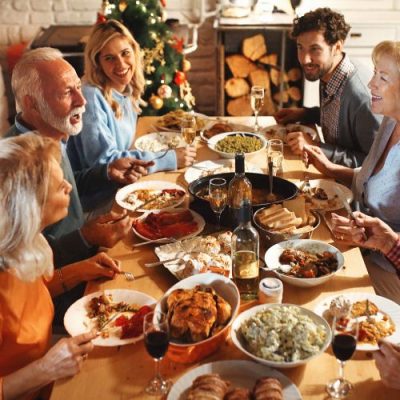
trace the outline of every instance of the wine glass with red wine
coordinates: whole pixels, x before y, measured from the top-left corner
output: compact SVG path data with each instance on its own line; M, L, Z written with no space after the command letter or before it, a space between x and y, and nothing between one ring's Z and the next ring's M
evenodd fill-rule
M346 361L350 359L354 353L356 349L358 333L358 323L357 319L353 320L338 318L334 317L332 325L332 350L339 364L339 377L327 382L326 389L331 398L336 399L343 399L349 394L352 389L352 384L344 378L344 368Z
M149 394L156 396L160 396L168 392L171 385L170 381L163 379L160 373L160 361L164 356L168 348L169 342L169 328L167 315L161 312L154 311L145 315L144 319L143 328L146 350L152 356L155 361L155 377L150 381L145 390Z

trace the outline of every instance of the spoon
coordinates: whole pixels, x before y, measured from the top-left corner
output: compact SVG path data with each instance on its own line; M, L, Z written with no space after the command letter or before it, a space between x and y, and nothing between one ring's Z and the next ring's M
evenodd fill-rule
M266 197L267 201L270 202L276 201L277 197L273 192L273 162L271 158L272 157L268 157L268 166L269 188L269 192Z

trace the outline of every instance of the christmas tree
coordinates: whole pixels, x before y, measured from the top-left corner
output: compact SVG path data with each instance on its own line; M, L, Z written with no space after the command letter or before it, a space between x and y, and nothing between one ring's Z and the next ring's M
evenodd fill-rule
M98 16L98 22L107 19L116 19L125 25L131 32L143 50L144 69L146 84L143 99L147 104L141 107L143 111L141 115L161 115L177 109L191 110L196 101L191 92L191 88L185 74L190 68L190 62L183 56L183 40L173 35L171 30L166 21L165 0L111 0L103 2L102 11Z

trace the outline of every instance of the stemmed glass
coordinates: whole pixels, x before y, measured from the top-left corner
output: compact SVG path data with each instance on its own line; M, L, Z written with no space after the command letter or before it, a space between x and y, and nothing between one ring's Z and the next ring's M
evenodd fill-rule
M345 362L351 358L356 349L358 333L358 321L356 318L354 322L346 326L342 324L342 319L334 317L332 325L332 350L339 363L339 377L327 382L326 389L331 398L336 399L343 399L349 394L352 389L352 384L344 378L344 370Z
M254 113L255 117L255 124L254 129L255 133L258 133L259 129L258 120L258 115L263 105L264 101L264 88L261 86L252 86L251 89L250 99L251 103L251 107Z
M282 173L283 171L283 144L282 140L278 139L271 139L268 141L267 150L267 158L272 160L273 164L273 175L275 176Z
M217 217L217 229L220 229L220 223L221 215L227 203L227 183L226 179L220 178L214 178L209 180L209 200L211 208Z
M171 385L171 382L163 379L160 373L160 361L164 356L168 348L169 342L169 328L167 315L161 312L151 312L145 315L143 325L143 329L145 341L145 345L148 353L152 356L155 361L155 376L149 383L145 390L149 395L159 396L165 394L169 389Z
M189 113L182 118L181 123L181 134L185 141L188 145L192 145L195 139L196 135L196 120L194 115Z

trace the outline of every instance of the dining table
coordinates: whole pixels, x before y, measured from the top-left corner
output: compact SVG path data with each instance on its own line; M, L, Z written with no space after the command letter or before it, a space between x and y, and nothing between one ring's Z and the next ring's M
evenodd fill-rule
M143 391L154 374L154 361L147 352L142 339L134 344L110 347L102 347L96 346L82 366L81 371L73 377L55 382L50 400L135 400L155 399ZM87 283L86 294L109 289L130 289L148 294L159 300L168 289L178 281L165 267L145 268L145 263L159 260L154 251L155 243L134 248L133 244L143 241L132 233L112 248L107 250L109 255L120 262L121 268L132 273L135 279L129 282L121 273L111 280L100 280ZM325 223L321 222L319 226L314 232L312 238L334 244L344 255L344 268L324 284L308 288L297 287L284 283L283 302L298 305L313 310L325 297L350 293L374 293L360 249L336 243ZM338 376L338 363L330 347L326 351L299 367L279 370L296 385L303 399L318 400L330 398L325 389L327 381ZM399 391L387 388L382 383L371 352L357 351L346 364L345 377L353 384L353 390L347 399L383 399L387 400L400 398ZM229 337L214 354L193 364L183 364L175 362L166 357L161 361L161 370L164 377L174 382L191 369L203 364L221 360L250 360L247 356L237 349ZM289 146L284 146L283 178L293 181L302 181L306 172L310 179L324 178L313 166L306 167L298 155L291 154ZM153 180L173 182L187 188L187 183L184 178L185 168L172 171L163 171L144 176L141 180ZM137 124L136 137L156 131L158 117L140 117ZM215 160L219 158L218 154L208 147L200 138L196 140L197 152L196 161ZM266 150L249 157L248 161L257 165L266 173L267 167L267 159ZM233 124L254 125L254 117L224 117L223 119ZM272 117L260 117L260 126L264 127L276 124ZM187 194L184 205L190 207L190 198Z

